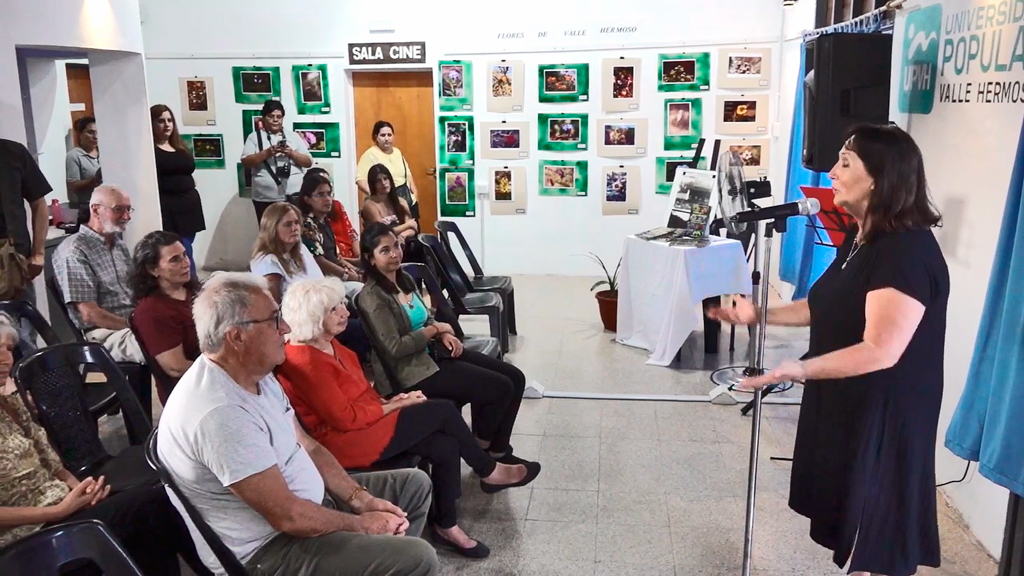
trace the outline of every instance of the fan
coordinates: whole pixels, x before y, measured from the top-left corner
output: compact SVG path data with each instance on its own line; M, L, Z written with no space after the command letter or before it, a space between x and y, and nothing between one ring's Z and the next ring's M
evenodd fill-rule
M750 222L738 223L731 220L733 216L750 208L749 196L743 163L738 153L728 150L721 153L717 164L719 195L719 213L730 235L738 235L747 232L750 226Z

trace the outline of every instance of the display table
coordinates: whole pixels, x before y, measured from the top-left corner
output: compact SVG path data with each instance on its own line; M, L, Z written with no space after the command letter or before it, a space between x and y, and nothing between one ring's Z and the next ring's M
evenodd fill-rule
M670 364L691 332L701 323L703 316L701 307L703 299L729 294L750 294L751 279L742 244L736 240L716 238L705 248L671 246L664 242L643 240L629 235L624 243L619 282L616 340L620 343L645 349L652 352L647 364L665 366Z

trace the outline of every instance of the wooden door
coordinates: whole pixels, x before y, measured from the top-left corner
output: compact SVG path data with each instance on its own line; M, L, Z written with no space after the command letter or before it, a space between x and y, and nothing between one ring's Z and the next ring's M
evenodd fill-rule
M414 179L418 192L421 233L436 233L434 223L437 219L436 149L435 140L434 89L432 71L392 71L388 72L353 72L356 156L352 161L357 162L360 155L373 144L372 129L375 122L385 119L395 127L395 144L403 153L409 165L409 176ZM360 194L360 204L365 199Z
M90 74L88 64L65 64L68 84L69 101L76 110L71 112L72 127L77 119L87 116L94 116L93 107L93 100ZM72 128L72 138L76 147L78 144L77 135Z

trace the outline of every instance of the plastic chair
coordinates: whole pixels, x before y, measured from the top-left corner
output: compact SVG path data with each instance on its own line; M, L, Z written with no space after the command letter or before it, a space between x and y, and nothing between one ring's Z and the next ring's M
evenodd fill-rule
M170 490L186 512L188 519L200 534L219 562L227 576L247 576L248 572L244 566L231 550L224 543L195 507L184 495L169 472L159 459L157 448L158 444L158 429L154 428L147 439L145 449L145 456L148 463L156 472L161 483Z
M133 313L129 314L128 322L129 328L136 339L142 352L147 365L156 382L156 386L161 405L165 405L170 394L174 387L178 382L180 378L173 377L164 370L154 356L151 355L146 346L137 329Z
M514 287L510 276L491 276L485 275L465 237L455 222L447 221L436 221L435 225L438 231L438 235L450 258L455 265L455 271L470 292L494 292L501 296L506 313L509 334L517 335L515 315ZM469 277L465 272L455 253L450 238L451 234L455 236L473 272L473 277Z
M386 398L397 394L401 389L401 384L391 358L386 349L380 341L376 330L372 329L372 322L369 318L370 315L363 312L360 303L362 292L356 294L354 299L357 309L360 309L361 315L361 321L364 325L364 330L370 342L372 350L372 356L376 358L380 364L388 381L389 390L382 390L379 386L383 383L375 382L374 386L381 395Z
M86 573L100 573L106 576L144 576L140 570L104 525L97 520L84 520L45 528L18 540L0 550L0 574L10 575L59 576L81 570Z
M466 349L475 351L500 360L503 356L498 338L478 336L466 336L458 321L458 317L444 293L437 279L426 265L418 263L406 263L402 265L403 270L419 282L425 284L430 295L432 305L436 308L435 317L444 322L450 322L458 338L462 340Z
M60 313L62 320L66 323L70 333L77 342L86 342L84 335L74 322L62 295L62 292L56 280L55 276L51 273L45 277L46 288L50 295L52 301L56 302L56 310Z
M509 335L507 321L501 298L498 294L490 292L480 292L470 293L454 271L452 262L437 237L424 234L419 234L416 239L423 245L428 260L439 273L439 277L455 310L458 315L486 315L489 320L491 336L500 339L502 353L509 352Z
M142 445L151 429L151 423L124 375L105 349L97 343L67 343L36 351L19 362L14 369L14 379L22 399L33 410L67 468L79 479L91 476L105 476L113 491L117 492L138 486L155 484L157 479L145 463ZM114 390L123 415L126 429L131 446L115 456L107 452L100 440L97 422L91 415L83 389L85 385L81 365L90 365L102 372Z

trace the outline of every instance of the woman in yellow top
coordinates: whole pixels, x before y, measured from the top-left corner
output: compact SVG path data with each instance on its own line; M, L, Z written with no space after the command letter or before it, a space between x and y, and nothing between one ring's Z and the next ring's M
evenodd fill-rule
M419 212L417 200L418 192L407 162L400 150L393 145L394 131L392 124L383 120L378 120L373 127L372 134L375 144L365 151L360 158L357 167L356 183L360 191L368 196L372 195L368 174L371 167L377 164L382 164L388 168L393 178L397 194L409 205L412 219L419 220Z

